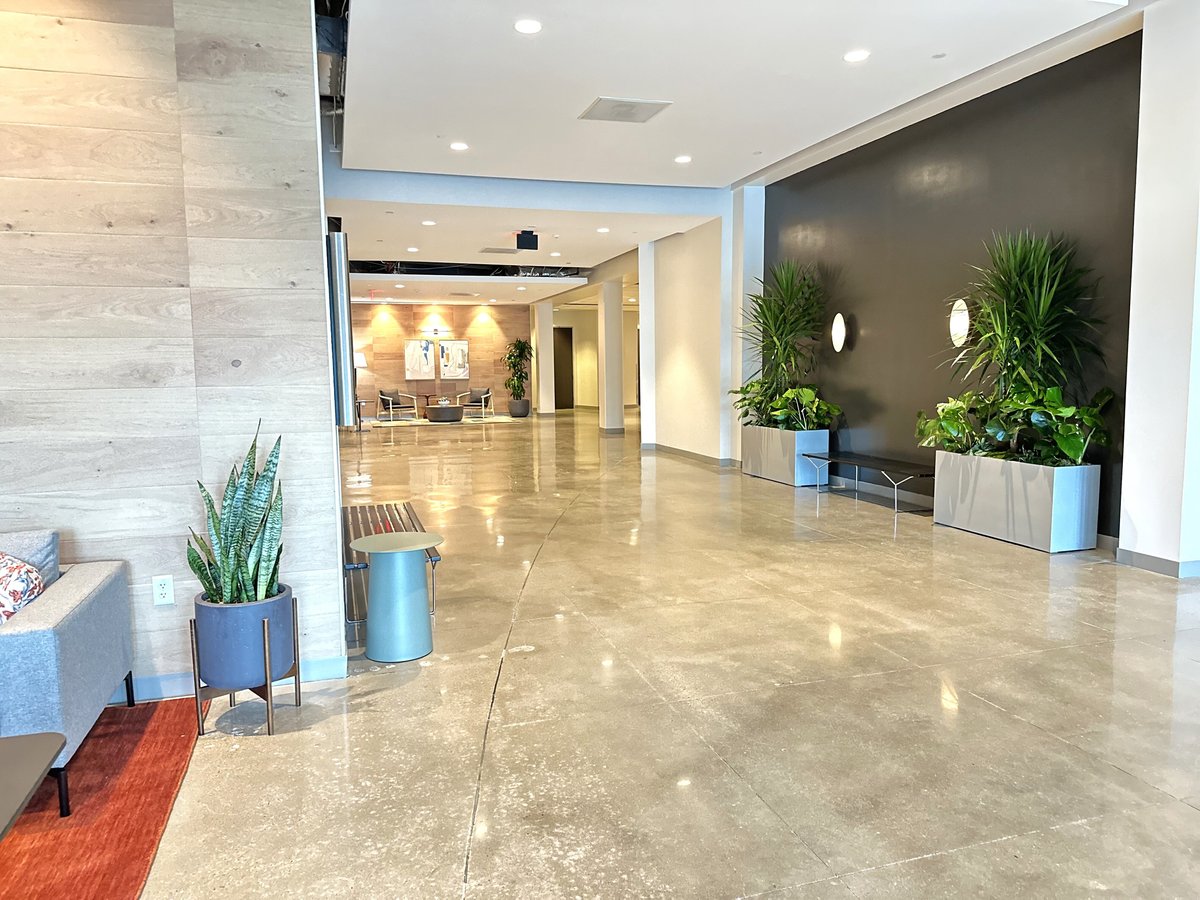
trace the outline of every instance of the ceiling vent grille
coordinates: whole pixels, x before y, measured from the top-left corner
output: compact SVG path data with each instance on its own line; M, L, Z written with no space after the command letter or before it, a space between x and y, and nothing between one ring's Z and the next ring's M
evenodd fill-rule
M479 252L483 254L495 254L514 255L520 252L514 247L510 248L488 247L484 247Z
M480 294L476 292L469 292L455 291L448 294L452 297L472 298L480 296Z
M667 107L671 105L672 101L643 100L605 97L598 97L578 118L585 120L642 124L648 121Z

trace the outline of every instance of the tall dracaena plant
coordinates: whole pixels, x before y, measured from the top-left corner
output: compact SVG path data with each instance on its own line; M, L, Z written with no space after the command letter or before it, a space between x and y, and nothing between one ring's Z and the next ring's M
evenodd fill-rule
M195 546L189 541L187 555L189 565L201 584L207 601L219 603L244 603L267 599L277 594L282 541L283 504L281 486L275 485L282 439L277 439L260 472L256 472L257 434L240 468L234 467L227 482L219 513L210 494L203 484L198 485L206 509L207 539L191 530Z
M510 374L509 378L505 380L505 386L514 400L523 400L525 395L525 385L528 379L528 364L533 358L533 349L531 343L525 339L517 338L508 345L502 360L509 370Z
M1095 337L1099 320L1089 313L1095 285L1090 278L1091 270L1076 264L1076 248L1062 237L1039 237L1027 231L995 237L988 249L989 265L976 268L977 276L965 295L971 318L968 342L954 359L954 365L965 379L977 374L985 383L994 385L996 396L1007 397L1015 390L1038 391L1057 386L1067 388L1079 380L1086 357L1102 357Z
M816 349L822 333L825 307L825 288L816 268L785 259L771 268L766 281L760 281L761 292L749 295L742 331L758 351L762 391L768 398L775 398L804 383L814 366Z

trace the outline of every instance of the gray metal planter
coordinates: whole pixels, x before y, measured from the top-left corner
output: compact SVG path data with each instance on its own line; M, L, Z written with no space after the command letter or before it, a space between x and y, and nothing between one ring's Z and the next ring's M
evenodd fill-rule
M934 522L1051 553L1092 549L1097 545L1100 467L1093 465L1056 467L937 451L935 467Z
M828 484L828 467L823 467L820 472L804 457L803 453L829 453L830 430L792 431L750 425L742 427L742 471L746 474L794 486L810 486Z
M231 604L212 603L197 595L194 602L199 677L207 686L229 692L244 690L264 685L264 654L263 619L268 619L271 651L271 681L287 677L294 663L292 589L280 583L281 592L274 597L259 602Z

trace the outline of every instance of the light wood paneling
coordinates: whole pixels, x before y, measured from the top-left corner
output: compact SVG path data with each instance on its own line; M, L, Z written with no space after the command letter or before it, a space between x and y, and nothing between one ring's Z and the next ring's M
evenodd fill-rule
M12 339L0 338L0 359L4 359L6 369L5 388L9 390L34 390L46 386L46 372L52 372L54 385L58 390L132 388L166 388L191 386L196 384L191 340L170 338L60 338Z
M252 4L241 0L175 0L175 22L178 33L186 38L198 32L240 44L261 43L268 47L301 51L311 47L313 34L309 24L313 11L312 4L304 0L256 0Z
M241 189L236 191L190 188L186 192L186 212L188 232L195 237L209 237L259 239L263 238L320 240L323 233L313 214L321 210L318 194L285 189L267 190Z
M148 287L179 287L188 284L187 243L183 238L97 234L84 235L9 232L0 234L0 270L6 283L17 285L82 285Z
M41 178L91 182L99 181L146 184L182 184L179 134L144 133L61 126L0 124L0 172L9 177Z
M270 336L287 335L319 335L323 337L327 334L328 308L324 290L290 291L277 290L265 295L261 290L249 289L193 288L191 292L192 331L197 337L234 334ZM0 305L4 297L0 293Z
M153 437L159 435L185 435L195 433L197 420L197 396L193 387L146 390L100 389L62 391L44 384L35 390L0 390L0 415L6 439L23 441L31 454L38 451L47 432L54 432L57 436L75 438L87 445L95 445L116 434L126 437Z
M332 435L310 432L306 433L284 433L279 472L280 477L290 482L329 478L337 470L336 446ZM207 433L201 438L201 480L213 483L221 482L226 478L233 463L244 455L249 445L249 438L242 434L222 435ZM263 432L259 440L267 453L278 434Z
M196 383L201 386L306 385L323 386L328 383L330 343L322 336L256 336L229 336L195 337Z
M0 286L0 320L5 338L67 338L156 337L191 338L192 314L187 288L122 288L87 286L55 287L49 290L39 286Z
M83 442L74 437L51 430L44 435L37 464L31 464L28 445L24 440L0 440L0 482L6 490L24 492L59 491L86 491L104 488L140 488L150 481L159 484L194 484L199 456L198 439L194 433L184 436L140 436L114 435L102 440Z
M58 16L0 12L0 35L4 36L0 66L47 71L60 71L154 79L168 81L175 78L174 33L170 28L124 24Z
M59 125L170 133L179 131L175 82L97 75L0 68L0 122L22 124Z
M242 435L247 445L261 422L261 432L270 434L312 432L329 433L332 416L331 390L326 386L296 387L202 387L197 388L202 437L211 434Z
M251 32L241 37L214 33L217 28L226 29L230 23L211 19L202 25L177 32L176 47L177 72L181 81L209 81L236 84L247 87L266 86L284 79L294 85L308 83L311 66L311 37L303 30L274 33L264 40L260 33L256 40ZM252 28L260 30L258 26L248 26L247 31Z
M314 132L316 112L312 105L302 101L311 96L312 84L282 81L275 85L246 85L234 83L180 82L178 86L181 128L184 133L265 140L282 139L302 140Z
M0 0L0 11L13 12L65 17L114 23L171 27L174 23L174 13L171 0Z
M273 289L322 289L324 284L323 247L319 241L212 239L191 238L188 242L191 282L194 287L223 287Z
M310 140L283 140L275 136L268 140L188 134L183 134L182 145L187 187L191 189L214 189L231 193L251 188L261 190L272 188L294 191L302 195L315 195L318 187L317 150Z
M96 539L124 540L130 544L134 539L166 533L186 533L188 526L203 520L203 507L194 484L95 489L90 491L10 492L0 493L0 519L7 529L51 528L67 539L86 536Z
M19 231L49 233L185 236L182 188L177 185L133 185L105 182L62 181L45 179L0 177L0 231Z

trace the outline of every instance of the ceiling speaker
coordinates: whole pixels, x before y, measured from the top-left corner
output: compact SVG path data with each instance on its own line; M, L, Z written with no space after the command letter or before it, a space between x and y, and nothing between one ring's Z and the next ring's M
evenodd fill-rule
M516 234L516 248L519 250L537 250L539 245L539 238L537 234L531 230L522 230Z

